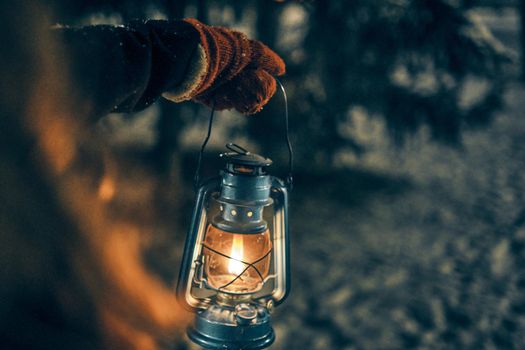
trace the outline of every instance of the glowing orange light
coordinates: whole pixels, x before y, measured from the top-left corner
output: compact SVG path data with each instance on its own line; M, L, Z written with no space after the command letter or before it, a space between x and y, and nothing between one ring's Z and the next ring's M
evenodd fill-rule
M233 242L229 261L228 266L228 272L236 276L242 273L244 269L243 262L242 264L243 258L243 237L240 235L234 235Z
M272 247L269 230L260 233L252 234L244 234L227 232L210 225L207 230L205 239L203 243L203 254L205 257L205 273L209 284L213 287L221 291L236 293L248 293L256 291L261 288L263 280L269 275Z
M112 178L108 176L104 176L99 186L98 191L98 195L101 200L106 202L111 200L113 197L115 193L115 184Z

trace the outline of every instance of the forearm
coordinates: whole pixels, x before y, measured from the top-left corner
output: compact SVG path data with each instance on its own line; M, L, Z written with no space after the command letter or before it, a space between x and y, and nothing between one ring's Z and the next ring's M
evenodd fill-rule
M66 63L68 63L73 77L73 86L82 101L88 101L92 116L100 116L110 112L129 112L142 109L154 102L164 92L170 90L183 90L187 80L187 75L191 73L192 63L198 56L197 46L199 42L199 36L193 27L182 21L149 21L132 23L127 26L90 26L79 28L61 28L54 31L63 45Z

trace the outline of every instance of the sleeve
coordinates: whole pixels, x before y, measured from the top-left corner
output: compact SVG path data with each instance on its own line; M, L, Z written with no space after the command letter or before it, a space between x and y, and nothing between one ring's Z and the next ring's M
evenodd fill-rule
M77 28L59 28L54 30L62 44L65 63L69 65L72 76L74 92L82 102L87 102L92 116L101 116L110 112L129 112L141 110L155 102L162 93L170 90L173 100L184 100L189 89L193 88L193 83L205 71L198 32L189 24L183 21L137 21L125 26L110 26L102 25Z

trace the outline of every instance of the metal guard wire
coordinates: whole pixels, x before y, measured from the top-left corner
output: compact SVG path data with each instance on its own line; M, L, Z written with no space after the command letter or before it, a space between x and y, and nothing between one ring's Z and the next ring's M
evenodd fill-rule
M294 159L293 150L290 138L289 131L289 115L287 95L284 86L279 79L275 78L276 82L277 82L281 89L285 107L285 139L288 150L289 156L289 164L288 174L286 178L286 183L287 187L291 190L293 186L293 165ZM215 100L212 106L208 125L207 134L204 140L199 153L197 167L194 178L194 188L196 192L200 186L200 173L202 162L202 157L209 140L211 136L213 121L215 109ZM229 144L230 145L235 146L243 150L243 148L237 145Z

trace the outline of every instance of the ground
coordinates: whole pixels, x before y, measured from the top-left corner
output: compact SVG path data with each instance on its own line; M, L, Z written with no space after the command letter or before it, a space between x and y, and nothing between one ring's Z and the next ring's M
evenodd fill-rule
M525 87L519 83L511 83L506 90L504 106L489 127L464 133L462 148L453 148L430 141L424 129L400 148L393 147L379 125L360 127L372 133L370 152L352 167L314 176L298 175L291 202L292 268L292 291L287 301L274 312L274 322L277 339L272 349L417 349L525 349L525 142L525 121L521 114L525 107ZM197 348L186 342L181 347Z
M524 201L525 185L525 120L521 117L525 106L525 89L520 84L512 84L506 92L504 109L488 129L466 132L461 150L429 142L424 135L415 136L403 149L393 151L380 147L371 155L376 171L370 174L353 171L344 185L327 185L332 181L321 181L318 188L302 188L298 182L292 201L292 227L293 289L290 298L275 314L276 342L273 349L335 349L458 348L493 349L525 347L525 209Z

